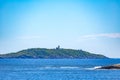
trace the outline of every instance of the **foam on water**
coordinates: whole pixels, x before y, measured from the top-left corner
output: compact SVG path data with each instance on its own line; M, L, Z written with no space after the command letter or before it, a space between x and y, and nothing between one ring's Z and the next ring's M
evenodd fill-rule
M103 67L101 66L95 66L94 69L97 69Z
M40 69L82 69L80 67L76 66L47 66L43 67L38 68Z

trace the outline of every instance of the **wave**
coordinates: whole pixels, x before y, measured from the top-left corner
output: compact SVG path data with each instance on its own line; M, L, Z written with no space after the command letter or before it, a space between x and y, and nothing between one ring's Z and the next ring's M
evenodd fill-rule
M57 67L53 66L46 66L44 67L39 67L42 69L80 69L80 67L74 66L61 66Z
M32 70L30 71L37 70L94 70L102 66L89 67L87 68L79 66L40 66L34 67L30 67L24 66L26 67L21 67L9 68L5 68L1 70L11 70L15 71L24 70L26 71L29 70L27 71Z
M81 67L77 67L69 66L63 66L59 68L64 69L79 69Z
M94 69L97 69L103 67L101 66L95 66Z

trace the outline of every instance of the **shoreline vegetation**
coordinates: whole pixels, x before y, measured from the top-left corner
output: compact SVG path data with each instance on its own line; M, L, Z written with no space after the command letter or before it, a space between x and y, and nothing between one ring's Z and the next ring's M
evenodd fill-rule
M81 50L69 49L60 48L60 46L59 46L54 49L40 48L33 48L22 50L18 52L5 54L1 54L0 57L2 59L11 58L15 58L30 59L107 59L109 58L105 56L100 54L96 54Z

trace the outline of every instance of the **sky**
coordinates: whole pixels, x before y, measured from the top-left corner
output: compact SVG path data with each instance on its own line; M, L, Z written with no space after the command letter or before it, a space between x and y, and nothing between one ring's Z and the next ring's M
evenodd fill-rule
M60 44L61 48L80 49L93 53L100 54L113 58L120 58L120 0L0 0L0 54L2 54L19 51L24 49L33 48L54 48L58 46Z

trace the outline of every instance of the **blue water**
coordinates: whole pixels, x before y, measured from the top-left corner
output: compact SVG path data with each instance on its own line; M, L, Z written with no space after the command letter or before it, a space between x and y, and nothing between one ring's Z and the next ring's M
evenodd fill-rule
M95 70L94 67L97 66L102 66L115 64L120 63L120 59L0 59L0 80L120 80L120 70Z

